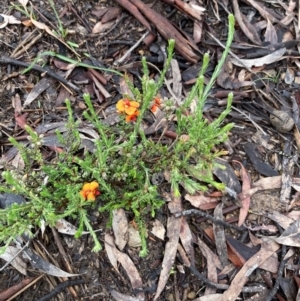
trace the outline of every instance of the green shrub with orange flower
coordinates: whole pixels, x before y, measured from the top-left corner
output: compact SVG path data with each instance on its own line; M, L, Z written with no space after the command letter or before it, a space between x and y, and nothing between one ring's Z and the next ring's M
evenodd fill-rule
M43 223L53 226L58 219L67 218L76 223L79 228L75 237L79 237L85 228L89 231L95 242L94 252L101 249L100 236L95 233L88 214L91 208L98 207L101 212L108 212L110 217L115 209L123 208L134 213L132 216L140 231L142 243L140 255L144 257L147 253L146 238L147 220L155 216L155 212L165 203L161 196L161 187L151 182L152 177L157 173L167 174L169 183L165 182L176 196L183 190L192 193L212 187L220 189L225 187L213 178L212 170L216 166L215 159L225 153L222 149L218 150L218 145L226 140L232 124L223 125L225 118L230 111L232 95L229 96L227 106L220 116L210 123L203 117L203 106L227 56L233 36L234 18L229 16L229 35L225 50L208 84L204 84L204 75L209 62L208 53L203 56L202 68L195 84L182 106L175 106L172 99L162 101L158 95L171 62L175 41L170 41L168 49L168 57L157 81L152 79L145 59L142 60L143 72L140 91L127 81L133 96L124 95L116 104L116 110L124 121L112 127L107 126L102 122L94 108L89 95L85 94L84 98L87 108L83 114L83 119L90 124L99 135L99 139L94 139L92 152L83 149L79 130L80 122L74 120L70 101L66 101L69 117L64 135L56 132L63 151L50 161L44 157L41 142L43 138L30 128L26 129L30 138L31 148L12 139L11 141L19 151L24 160L25 166L24 170L7 170L2 174L4 181L0 187L0 191L10 191L25 197L26 203L15 204L0 211L0 240L7 245L15 238L23 233L29 234ZM158 109L165 110L165 118L170 122L176 120L176 139L169 145L145 136L142 124L146 114L155 113ZM195 105L193 110L190 109L192 101Z

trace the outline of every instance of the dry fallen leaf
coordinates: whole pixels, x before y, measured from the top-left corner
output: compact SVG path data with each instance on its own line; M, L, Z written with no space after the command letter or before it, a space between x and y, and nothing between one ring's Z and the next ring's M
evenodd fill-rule
M210 196L205 196L203 192L199 192L198 194L190 195L191 194L186 194L185 196L185 200L189 201L193 206L202 210L206 210L215 208L217 204L218 203L217 198L209 197Z
M183 218L181 222L180 237L181 242L184 249L190 261L193 266L195 265L195 260L193 242L193 235L188 223L186 220L186 218Z
M275 241L280 244L287 245L287 246L300 247L300 220L297 220L297 221L293 223L282 233L280 237L276 238Z
M115 22L116 21L112 21L105 23L104 23L101 21L96 23L92 30L92 33L99 33L104 32L109 29L110 29Z
M18 256L18 254L20 250L17 248L12 246L8 246L3 254L0 255L0 258L8 262L18 271L22 274L25 275L27 275L27 265L23 260L20 255L20 253Z
M123 250L128 240L128 223L126 215L124 210L120 208L121 209L114 210L113 213L113 217L112 226L115 237L115 242L119 249Z
M139 231L131 224L129 224L128 229L128 246L131 247L135 248L143 246L142 245L142 243Z
M238 226L241 226L245 221L248 214L248 212L250 205L251 200L249 196L241 201L241 208L239 214ZM250 178L247 172L242 164L238 161L233 160L235 161L232 162L238 163L241 167L242 188L242 191L246 191L250 190L251 187Z
M217 268L221 270L222 266L218 258L206 244L198 237L198 241L197 241L202 254L206 258L207 264L207 276L209 280L215 283L219 282L218 281L217 270ZM207 287L205 291L205 294L212 294L216 292L216 289L211 287Z
M239 6L238 0L232 0L233 7L236 20L240 27L240 28L249 40L253 43L257 45L261 45L262 43L259 36L254 27L241 12Z
M0 17L1 15L4 19L3 23L1 24L0 25L0 29L5 27L9 24L18 24L22 23L13 16L6 15L4 14L0 14Z
M74 236L78 230L78 228L64 219L60 219L55 222L55 228L59 231L57 232L65 234ZM88 234L91 232L85 231L83 231L82 234Z
M57 35L45 24L35 20L31 17L31 21L33 25L39 29L44 30L51 36L58 40L63 44L70 50L74 53L74 49L72 48L66 43L61 39L57 37Z
M55 83L55 80L49 77L44 77L38 82L30 92L27 97L23 105L23 109L24 108L33 102L38 96Z
M81 274L73 274L66 272L52 264L47 261L38 255L30 249L31 248L26 247L23 252L24 252L30 263L34 268L39 270L49 275L57 277L71 277L78 276Z
M118 267L118 263L116 255L114 251L116 247L115 246L114 239L111 235L107 234L105 234L105 250L109 260L112 265L118 274L120 275L120 273Z
M228 260L228 256L226 242L224 227L221 225L214 223L213 225L213 229L217 253L219 256L219 258L223 268L229 264ZM224 220L223 213L223 203L219 203L216 207L214 211L214 217L219 220Z
M111 290L110 292L112 296L113 296L116 301L144 301L144 299L138 298L123 294L115 290Z
M234 58L230 58L230 60L234 65L242 67L250 68L254 66L257 67L270 64L275 62L281 58L284 54L286 52L286 48L280 48L272 53L263 57L254 59L240 59L238 60Z
M131 284L133 289L136 290L141 290L143 287L142 279L136 267L131 259L127 254L123 253L116 248L115 247L114 251L118 261L122 266L126 272ZM141 291L136 295L139 297L143 300L144 300L145 296L143 291Z
M165 288L165 286L170 275L170 272L174 263L176 254L177 252L177 248L179 241L179 237L181 225L181 218L175 218L174 216L170 216L168 219L167 228L167 235L169 239L169 240L166 244L163 262L162 264L162 268L157 287L157 290L155 296L153 300L157 300L159 297L161 293Z
M193 300L194 301L219 301L221 296L223 295L221 294L211 294L203 296L202 296Z
M233 301L237 299L241 291L248 279L251 274L265 261L273 254L278 250L279 246L276 242L271 242L267 244L263 244L260 250L246 262L236 275L232 281L227 291L225 291L219 301Z
M163 225L160 221L156 219L153 223L153 227L151 233L157 237L162 240L164 240L165 236L165 233L166 231Z
M26 7L27 3L28 5L29 0L18 0L20 4L24 7Z
M269 42L274 45L278 43L278 39L276 30L269 19L267 21L267 27L265 33L265 42Z

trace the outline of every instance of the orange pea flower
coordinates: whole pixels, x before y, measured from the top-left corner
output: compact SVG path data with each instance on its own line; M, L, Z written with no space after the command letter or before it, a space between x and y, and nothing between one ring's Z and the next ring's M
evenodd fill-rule
M150 109L154 114L158 108L159 108L161 104L161 99L159 97L155 97L154 96L153 101Z
M118 113L124 113L128 115L132 115L136 112L140 105L138 102L134 101L129 101L131 100L124 98L126 99L122 99L117 102L116 107L118 111Z
M135 121L136 121L137 117L138 116L140 112L138 110L133 113L135 114L130 115L126 115L126 119L125 117L126 122Z
M85 183L83 186L82 191L81 189L80 194L84 199L84 200L93 201L95 201L96 197L100 195L100 191L98 190L99 186L100 185L96 182L94 181L90 183Z

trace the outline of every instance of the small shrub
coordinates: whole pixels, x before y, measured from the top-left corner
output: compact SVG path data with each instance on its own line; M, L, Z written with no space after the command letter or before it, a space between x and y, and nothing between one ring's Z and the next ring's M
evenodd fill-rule
M112 128L105 125L98 117L91 102L89 95L83 95L88 108L82 116L92 124L99 134L99 138L94 141L95 149L93 153L82 151L79 130L79 122L74 120L70 103L66 101L69 114L67 125L67 132L63 135L57 131L58 138L64 149L52 162L46 162L42 154L42 137L29 127L25 128L29 136L30 148L12 138L10 140L19 150L25 163L24 170L7 170L2 174L5 181L0 190L22 195L27 201L21 204L15 204L0 211L0 241L5 243L4 249L13 239L24 233L31 235L33 228L45 223L53 227L58 219L69 217L79 219L79 226L76 237L80 236L84 228L88 229L95 242L94 251L100 251L101 245L88 219L88 210L95 205L94 200L99 194L103 205L98 210L108 212L111 217L114 209L122 208L133 211L135 221L138 225L142 240L141 256L147 255L145 216L150 214L153 218L156 210L164 204L157 187L150 180L154 173L163 172L170 175L171 188L175 195L180 195L180 186L190 193L207 189L207 184L222 190L223 185L215 181L212 174L216 158L224 153L213 150L226 139L233 124L221 125L231 108L232 95L229 95L227 107L215 121L208 123L202 112L204 104L226 58L233 37L234 17L229 15L229 35L225 50L208 85L204 86L204 74L209 62L209 55L204 55L202 69L195 85L181 107L174 107L172 100L167 100L165 105L166 118L176 117L176 139L172 145L165 145L147 138L141 126L144 116L150 110L154 111L163 104L157 96L171 62L175 41L169 41L167 62L157 81L150 79L146 60L142 59L143 67L142 87L140 91L129 82L134 98L130 100L126 94L117 107L124 121ZM194 111L189 110L192 101L196 101L196 107Z

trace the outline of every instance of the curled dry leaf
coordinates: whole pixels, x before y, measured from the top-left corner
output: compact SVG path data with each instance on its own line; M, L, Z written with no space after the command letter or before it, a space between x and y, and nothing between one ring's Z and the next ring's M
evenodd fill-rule
M6 15L4 14L0 14L0 17L1 15L4 19L3 23L1 24L0 25L0 29L5 27L9 24L18 24L22 23L13 16Z

